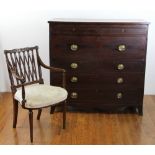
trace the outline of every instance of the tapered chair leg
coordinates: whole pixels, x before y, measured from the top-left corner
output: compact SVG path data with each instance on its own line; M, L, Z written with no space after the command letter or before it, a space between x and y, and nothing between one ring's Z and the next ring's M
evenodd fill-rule
M50 114L53 114L55 110L55 106L51 106Z
M18 101L14 100L13 101L13 128L16 128L17 121L18 113Z
M29 118L30 132L30 139L32 143L33 141L33 111L31 110L29 110Z
M39 109L38 111L37 120L40 120L41 112L42 114L42 109Z
M63 129L67 128L66 127L66 101L64 101L63 104Z

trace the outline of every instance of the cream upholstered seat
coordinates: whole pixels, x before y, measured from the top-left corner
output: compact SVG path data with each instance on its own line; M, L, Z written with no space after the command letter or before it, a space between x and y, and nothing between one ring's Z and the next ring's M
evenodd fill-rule
M61 102L65 100L66 100L67 96L67 91L63 88L55 86L46 85L42 84L32 84L34 85L25 86L25 97L26 101L25 106L27 108L40 108L56 104ZM22 106L22 90L21 88L17 90L14 96L14 97Z

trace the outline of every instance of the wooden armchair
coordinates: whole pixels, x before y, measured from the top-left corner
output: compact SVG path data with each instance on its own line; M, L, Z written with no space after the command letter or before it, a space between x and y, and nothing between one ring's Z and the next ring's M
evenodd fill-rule
M18 111L18 103L23 107L21 108L27 109L29 112L30 137L31 142L33 142L33 110L38 110L37 120L38 119L39 120L41 115L42 109L43 108L51 106L51 108L56 106L58 104L62 104L63 108L63 129L65 129L66 117L66 101L68 93L67 92L65 88L65 84L66 72L65 70L60 68L50 67L44 64L40 58L38 52L38 46L34 46L36 47L32 47L17 49L9 50L5 50L6 61L10 79L13 101L13 128L16 128ZM43 80L42 75L41 67L48 69L52 72L61 72L62 74L62 87L53 86L47 85L45 85Z

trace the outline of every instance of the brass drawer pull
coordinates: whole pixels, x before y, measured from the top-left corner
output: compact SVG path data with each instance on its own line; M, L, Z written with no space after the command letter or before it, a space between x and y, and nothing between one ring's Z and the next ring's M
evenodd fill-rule
M78 68L78 64L76 63L71 63L70 67L73 69L74 69Z
M73 99L77 99L78 97L78 93L74 92L71 93L71 98Z
M123 45L119 45L118 48L119 53L120 52L122 52L126 51L126 46L122 44Z
M76 30L75 26L74 28L73 26L72 31L75 32Z
M120 77L120 78L117 79L117 83L120 84L124 82L124 79Z
M126 67L122 64L118 64L117 68L118 70L122 70Z
M77 51L79 47L78 46L77 44L72 44L70 47L71 51Z
M123 96L123 94L121 93L117 93L117 99L121 99Z
M78 78L74 76L73 77L72 76L70 80L73 84L74 83L78 82Z

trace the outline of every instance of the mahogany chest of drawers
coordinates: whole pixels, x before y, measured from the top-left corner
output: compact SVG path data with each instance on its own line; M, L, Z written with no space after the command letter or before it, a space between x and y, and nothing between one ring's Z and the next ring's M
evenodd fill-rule
M144 87L145 73L146 55L147 43L148 23L140 21L82 21L64 21L59 20L55 21L49 21L50 65L67 69L67 89L69 94L68 101L68 106L88 110L90 109L95 110L123 108L133 107L138 110L139 114L142 115L143 111L143 103ZM52 85L57 85L61 83L60 75L56 75L50 74L50 81Z

